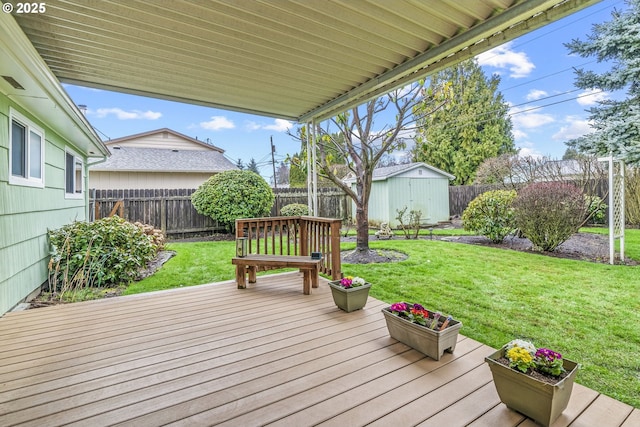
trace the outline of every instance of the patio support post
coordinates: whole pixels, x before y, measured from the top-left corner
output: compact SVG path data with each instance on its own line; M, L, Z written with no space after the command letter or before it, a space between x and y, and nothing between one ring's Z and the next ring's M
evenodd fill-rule
M306 124L308 129L307 138L307 164L308 204L309 214L318 217L317 181L316 154L316 125L315 118Z

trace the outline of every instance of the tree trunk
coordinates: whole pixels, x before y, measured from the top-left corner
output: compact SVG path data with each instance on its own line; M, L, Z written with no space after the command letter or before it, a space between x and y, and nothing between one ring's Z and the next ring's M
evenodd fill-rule
M369 252L369 236L368 213L368 204L361 205L359 202L356 206L356 231L357 229L356 250L358 252Z

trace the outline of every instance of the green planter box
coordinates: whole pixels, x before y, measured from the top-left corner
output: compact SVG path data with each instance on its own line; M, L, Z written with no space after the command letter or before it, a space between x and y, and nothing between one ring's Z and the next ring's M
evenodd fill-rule
M534 420L543 426L547 427L555 421L567 407L579 365L572 361L563 358L563 367L569 374L555 385L545 383L517 370L495 361L504 356L504 348L485 358L491 370L497 392L502 402L508 407Z
M463 324L456 320L451 320L448 327L441 331L437 331L411 322L392 313L389 308L384 308L381 312L384 314L390 336L399 341L438 361L445 351L452 353L455 349L457 341L458 333Z
M341 286L339 281L333 281L329 283L335 304L341 309L347 312L351 312L363 308L366 304L371 284L367 282L362 286L346 289Z

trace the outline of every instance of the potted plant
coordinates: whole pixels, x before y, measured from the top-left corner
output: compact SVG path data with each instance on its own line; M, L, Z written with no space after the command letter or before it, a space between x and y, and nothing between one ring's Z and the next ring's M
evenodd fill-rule
M548 426L554 422L566 408L568 404L579 365L572 361L563 358L561 354L546 348L536 348L531 342L522 340L513 340L489 356L485 358L491 370L495 386L501 401L508 407L530 418L544 426Z
M347 312L354 311L363 308L366 304L371 284L362 278L358 277L347 276L340 280L329 282L335 304L341 309Z
M399 341L438 361L445 351L452 353L455 349L458 333L463 323L440 313L427 310L419 304L401 302L382 309L390 336Z

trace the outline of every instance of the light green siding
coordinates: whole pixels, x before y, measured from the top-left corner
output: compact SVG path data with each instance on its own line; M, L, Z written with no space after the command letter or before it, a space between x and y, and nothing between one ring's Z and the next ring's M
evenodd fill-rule
M407 207L406 215L408 220L408 215L411 210L418 210L422 212L421 225L430 225L449 220L449 177L423 164L418 167L411 167L404 172L400 172L395 175L373 181L369 203L369 222L372 227L377 227L382 223L387 223L393 228L399 227L399 223L396 218L400 209ZM352 208L353 218L355 222L355 203ZM355 183L351 187L355 189Z
M5 313L46 282L49 250L47 236L47 229L55 229L75 220L85 220L87 213L87 198L77 199L65 199L64 158L65 147L73 148L71 142L64 140L43 123L0 94L0 315ZM9 121L10 107L23 114L45 131L45 149L44 188L10 185L8 181L9 131Z

